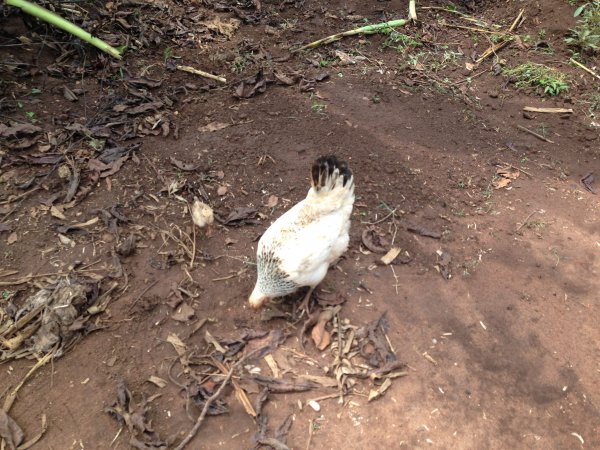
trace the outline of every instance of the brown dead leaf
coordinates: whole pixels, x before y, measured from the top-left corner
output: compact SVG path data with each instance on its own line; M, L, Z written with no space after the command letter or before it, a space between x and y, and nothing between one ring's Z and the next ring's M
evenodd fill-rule
M596 190L593 186L594 178L594 172L590 172L582 178L581 177L581 181L585 188L593 194L597 194Z
M210 30L222 35L226 36L227 38L231 38L236 30L239 28L240 22L239 20L233 18L225 21L221 19L221 16L217 15L208 21L200 22L200 24L206 26Z
M270 195L266 205L269 208L273 208L278 204L279 200L279 198L278 197L274 195Z
M198 169L200 165L182 161L172 156L170 158L170 162L175 166L181 170L184 171L194 171Z
M241 225L249 223L256 223L255 219L257 215L257 209L250 207L238 207L231 211L226 219L220 219L220 223L227 225ZM220 218L217 216L218 220Z
M369 402L376 399L380 397L388 390L392 383L390 379L386 378L382 384L382 385L375 389L372 389L369 393L368 400Z
M180 304L180 305L174 314L172 314L171 318L176 321L181 322L189 322L195 315L195 310L185 302Z
M337 306L333 308L328 308L322 311L319 316L317 320L317 324L313 327L311 332L311 336L316 347L320 350L324 350L330 344L331 340L331 333L324 328L330 320L331 321L336 314L341 310L341 306Z
M493 184L495 189L499 189L508 186L512 181L516 179L520 176L520 172L517 168L510 166L503 166L497 168L496 173L497 177Z
M130 434L130 439L129 444L134 447L141 450L166 450L167 446L166 442L162 441L157 433L152 429L151 424L147 417L149 407L148 404L154 397L147 399L143 399L140 404L136 404L133 399L131 393L126 386L124 381L120 380L117 385L117 401L111 406L104 409L109 414L122 425L125 425Z
M450 265L452 258L449 253L444 251L438 250L437 254L439 258L438 264L435 267L446 280L451 278Z
M313 328L311 332L311 337L316 347L320 350L324 350L330 344L331 340L331 336L330 332L325 329L326 323L327 322L319 321Z
M13 232L8 236L7 241L7 245L11 245L17 242L18 241L18 237L17 232Z
M198 131L203 133L206 132L212 132L224 129L232 125L232 124L228 123L218 122L214 121L216 122L211 122L206 125L202 126L198 128Z
M227 186L222 185L220 186L219 186L217 190L217 194L220 196L223 196L227 194L228 190Z
M63 209L56 206L52 205L50 209L50 215L54 217L62 220L66 220L67 219L65 215L63 214L62 210Z
M28 135L35 134L43 130L39 127L28 123L16 124L12 126L7 126L1 123L0 124L0 137L11 138L19 138Z
M389 245L389 241L386 237L386 233L376 227L372 226L365 229L362 234L362 242L365 246L369 250L375 253L386 253Z
M267 87L267 83L273 80L267 80L261 69L256 75L247 78L238 84L235 88L234 93L234 97L239 98L249 98L254 96L265 92Z

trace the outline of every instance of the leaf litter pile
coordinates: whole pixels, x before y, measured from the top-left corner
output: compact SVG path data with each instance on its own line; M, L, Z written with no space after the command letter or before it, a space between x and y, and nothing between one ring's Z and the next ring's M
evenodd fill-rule
M270 431L268 415L264 407L268 401L278 394L319 391L298 402L299 409L309 407L318 412L322 410L321 401L336 398L343 409L351 402L355 405L361 404L351 398L373 401L384 395L396 378L407 376L406 365L397 358L388 336L389 325L385 314L360 328L340 317L341 305L318 308L310 315L301 329L302 341L308 332L316 349L324 352L319 362L304 351L304 342L301 351L286 345L289 340L294 340L295 333L286 334L280 328L269 331L245 329L235 338L218 338L205 329L203 345L188 344L176 334L169 334L166 340L172 347L174 352L171 363L161 372L151 375L147 381L162 389L171 382L185 399L186 413L194 425L183 440L177 442L177 437L161 438L153 429L147 415L151 402L162 394L156 394L136 404L124 381L118 381L116 402L106 410L121 426L129 432L129 443L136 449L150 449L183 448L193 440L207 417L229 413L231 401L238 401L246 413L254 419L257 429L252 439L254 448L287 449L287 435L294 422L295 414L292 410L274 431ZM186 341L208 322L201 319L185 339Z

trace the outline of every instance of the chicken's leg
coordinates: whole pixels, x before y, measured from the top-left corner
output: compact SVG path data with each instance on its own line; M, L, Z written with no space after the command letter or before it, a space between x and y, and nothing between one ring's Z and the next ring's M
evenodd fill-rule
M300 305L300 309L301 313L300 318L305 312L308 318L309 315L310 317L310 299L315 287L310 287L307 293L302 301Z

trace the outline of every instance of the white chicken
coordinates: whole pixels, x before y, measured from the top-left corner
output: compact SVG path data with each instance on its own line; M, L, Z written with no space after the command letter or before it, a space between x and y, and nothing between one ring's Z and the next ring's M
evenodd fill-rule
M354 183L352 173L345 162L339 162L335 156L322 156L313 163L311 173L311 187L306 197L276 220L265 232L258 243L257 254L257 282L249 298L250 305L254 308L259 308L271 299L291 294L301 287L310 287L302 303L306 310L313 290L325 277L330 264L337 260L347 249L349 241L350 218L354 201Z

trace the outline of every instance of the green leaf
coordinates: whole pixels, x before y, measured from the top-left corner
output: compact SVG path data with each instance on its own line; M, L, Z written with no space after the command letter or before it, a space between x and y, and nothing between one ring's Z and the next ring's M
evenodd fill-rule
M588 5L587 3L580 6L576 9L574 13L574 17L577 17L581 15L581 14Z

